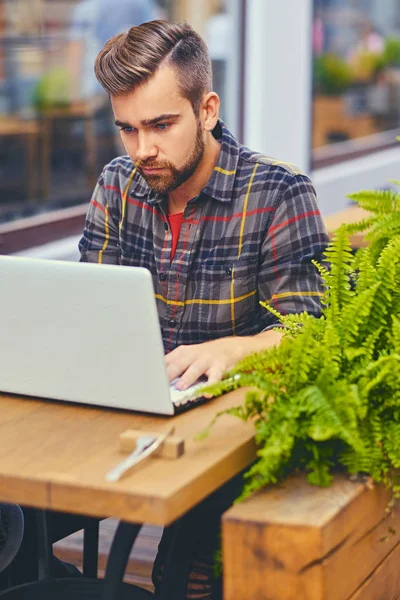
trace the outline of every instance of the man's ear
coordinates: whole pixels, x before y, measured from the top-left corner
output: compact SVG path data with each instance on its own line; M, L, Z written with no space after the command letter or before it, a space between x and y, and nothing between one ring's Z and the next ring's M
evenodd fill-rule
M219 117L220 101L219 96L214 92L209 92L203 96L201 104L200 112L202 116L203 126L205 130L212 131L216 124Z

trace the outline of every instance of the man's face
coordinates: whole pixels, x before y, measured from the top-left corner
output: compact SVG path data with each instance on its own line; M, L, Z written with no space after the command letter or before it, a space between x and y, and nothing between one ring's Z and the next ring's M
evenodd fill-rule
M177 188L190 178L196 170L203 156L204 150L203 130L200 120L194 113L190 101L181 95L174 70L167 66L160 68L150 80L132 92L122 96L116 96L111 98L116 124L120 127L122 140L127 152L150 187L157 192L167 193Z

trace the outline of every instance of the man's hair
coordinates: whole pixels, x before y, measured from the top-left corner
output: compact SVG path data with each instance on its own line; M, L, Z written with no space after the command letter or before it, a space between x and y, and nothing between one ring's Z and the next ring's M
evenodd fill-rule
M110 96L115 96L127 94L146 82L153 76L161 65L169 65L175 69L181 94L191 102L194 112L198 114L201 98L212 89L212 77L211 62L206 44L202 38L196 33L188 23L172 23L161 20L155 20L130 28L127 32L118 34L109 40L96 58L95 65L95 74L101 85Z

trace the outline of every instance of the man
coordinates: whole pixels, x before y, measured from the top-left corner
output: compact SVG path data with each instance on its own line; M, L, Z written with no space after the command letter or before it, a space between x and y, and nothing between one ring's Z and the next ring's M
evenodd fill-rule
M279 342L281 334L273 329L277 320L259 305L259 300L268 300L280 312L320 314L321 280L310 260L319 257L326 245L327 238L310 180L292 167L251 151L239 144L219 118L219 98L212 90L210 59L204 42L188 25L154 21L136 27L109 40L96 59L95 72L101 84L110 96L113 112L128 156L117 158L104 168L90 204L80 248L82 261L147 267L152 273L166 355L166 363L169 380L179 378L176 387L184 390L204 374L210 382L218 381L227 370L245 356ZM197 514L192 526L197 538L186 598L218 598L212 590L212 559L222 501ZM154 575L157 590L161 576L164 555L168 552L169 536L167 532L162 543Z

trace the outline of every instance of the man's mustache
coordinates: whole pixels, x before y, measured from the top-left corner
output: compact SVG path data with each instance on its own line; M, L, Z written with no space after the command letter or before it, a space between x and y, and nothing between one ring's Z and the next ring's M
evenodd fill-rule
M137 161L137 166L139 169L144 168L153 169L170 168L170 164L168 163L156 163L141 161Z

